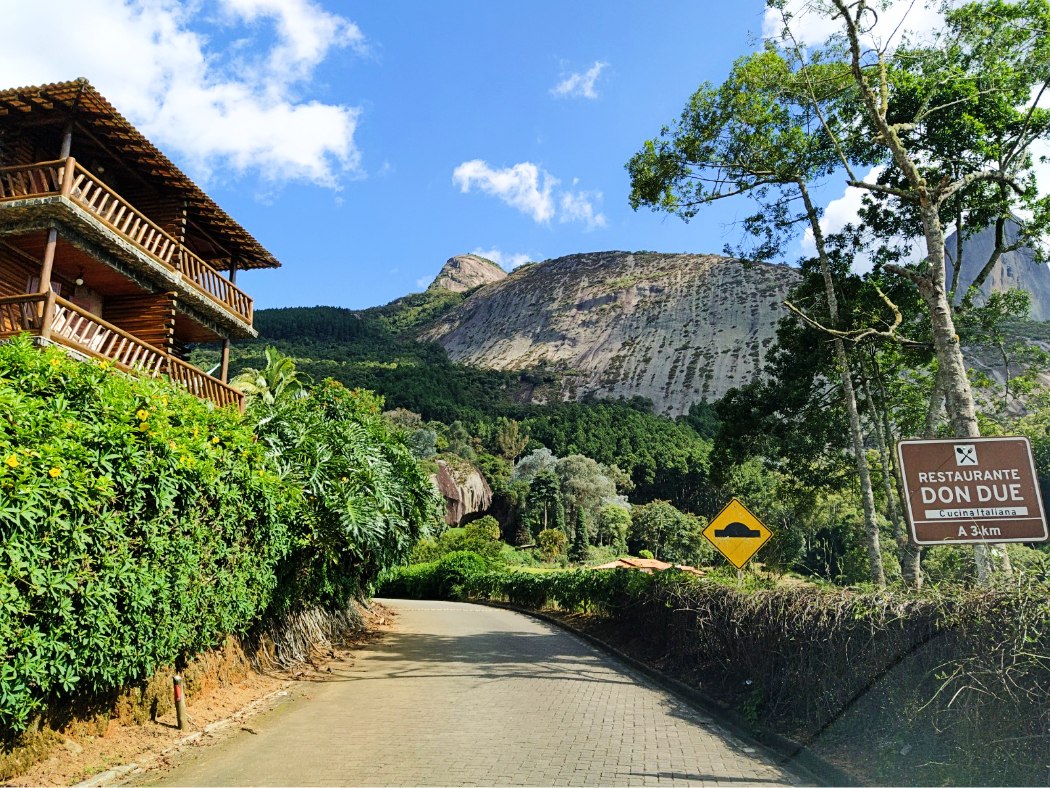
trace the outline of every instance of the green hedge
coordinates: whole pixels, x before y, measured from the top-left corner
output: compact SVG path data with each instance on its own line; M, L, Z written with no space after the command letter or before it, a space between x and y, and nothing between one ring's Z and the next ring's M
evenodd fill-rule
M431 502L424 476L403 448L383 440L365 415L339 427L360 433L356 451L329 463L342 484L311 488L303 484L302 458L262 438L256 420L202 401L165 383L115 373L103 364L75 362L57 349L40 350L24 337L0 345L0 740L23 730L35 716L79 698L102 697L222 641L227 634L242 633L266 615L306 604L341 604L350 593L360 592L383 566L403 559ZM372 481L384 467L410 491L388 483L378 504ZM350 529L355 514L368 519L369 542ZM323 416L333 396L325 394L314 409ZM318 467L310 469L313 479L328 480ZM331 581L332 566L342 573L338 584Z

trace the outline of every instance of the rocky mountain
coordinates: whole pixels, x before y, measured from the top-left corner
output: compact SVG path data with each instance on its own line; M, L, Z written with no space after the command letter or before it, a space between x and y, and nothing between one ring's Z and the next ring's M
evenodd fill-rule
M1039 321L1050 320L1050 268L1035 261L1034 252L1029 248L1022 248L1004 254L982 288L982 292L986 295L1011 289L1021 289L1029 292L1031 300L1030 320ZM994 227L989 227L965 240L963 260L960 277L960 286L957 292L957 301L961 301L964 294L990 256L995 246ZM1007 224L1007 241L1012 244L1016 236L1016 225ZM955 250L955 235L951 234L946 241L946 249ZM952 276L952 266L949 260L947 274L949 284Z
M495 370L545 368L557 372L558 390L552 395L575 400L591 395L610 398L642 396L651 399L657 412L672 415L684 414L694 402L719 399L729 388L742 385L758 376L775 336L776 323L785 312L782 303L799 274L785 265L749 265L721 256L613 251L571 255L542 263L525 265L485 283L423 330L421 338L438 342L455 361ZM430 289L476 281L477 274L493 276L483 259L468 255L451 259ZM544 391L532 392L532 401L543 400ZM477 272L470 278L460 272Z
M476 287L505 279L508 274L498 265L492 261L474 254L454 256L448 260L428 289L433 290L446 290L454 292L465 292Z

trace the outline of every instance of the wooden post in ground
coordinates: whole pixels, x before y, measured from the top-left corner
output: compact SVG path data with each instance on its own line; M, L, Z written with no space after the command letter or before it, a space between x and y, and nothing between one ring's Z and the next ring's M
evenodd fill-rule
M177 726L179 730L185 730L186 726L186 717L185 698L181 675L177 674L173 677L174 701L176 716Z

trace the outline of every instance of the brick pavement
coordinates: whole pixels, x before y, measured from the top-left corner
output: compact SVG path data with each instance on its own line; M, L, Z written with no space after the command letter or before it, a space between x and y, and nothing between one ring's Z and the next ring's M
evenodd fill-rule
M253 732L235 731L219 744L194 749L161 778L140 777L145 783L160 785L767 785L797 784L797 779L687 705L574 636L544 622L504 610L446 602L389 601L398 614L396 630L358 654L358 660L330 682L306 685L275 710L250 721Z

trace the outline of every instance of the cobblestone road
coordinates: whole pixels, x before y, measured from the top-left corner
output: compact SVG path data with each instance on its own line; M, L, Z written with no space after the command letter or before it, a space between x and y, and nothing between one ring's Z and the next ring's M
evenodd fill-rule
M505 610L453 603L394 601L387 603L398 612L396 630L362 652L355 663L330 682L312 685L273 711L250 720L251 732L239 731L215 746L196 748L162 778L148 783L165 785L784 785L799 781L689 707L579 639L551 625Z

